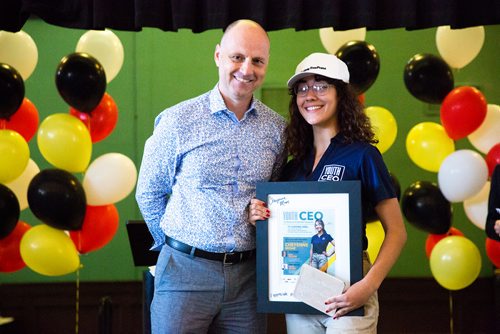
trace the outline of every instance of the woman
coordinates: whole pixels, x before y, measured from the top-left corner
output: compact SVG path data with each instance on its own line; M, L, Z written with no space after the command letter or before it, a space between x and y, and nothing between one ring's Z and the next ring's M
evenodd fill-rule
M497 164L494 169L491 177L489 198L488 201L488 211L485 229L488 238L498 241L500 241L500 176L500 164Z
M315 222L315 228L317 231L317 233L311 237L310 260L310 265L322 271L326 272L328 267L328 257L332 256L335 252L335 245L332 236L326 232L323 220L318 218ZM331 244L331 249L329 253L327 249L329 244Z
M377 290L398 258L406 240L406 233L401 212L389 174L380 153L372 144L377 143L368 118L365 114L363 108L349 83L349 72L346 64L332 54L313 53L304 59L297 67L295 73L287 83L291 94L290 111L290 122L287 128L287 148L292 157L285 168L282 177L282 181L319 181L326 182L348 180L360 180L362 185L362 198L363 212L366 213L370 204L374 207L385 232L385 237L376 260L371 267L366 250L363 261L364 277L338 296L325 296L325 308L332 316L320 315L286 314L287 333L376 333L378 317L378 303ZM268 218L270 213L263 202L253 199L250 204L249 215L251 222ZM364 305L364 316L344 316L348 313ZM367 250L367 239L365 234L363 245Z

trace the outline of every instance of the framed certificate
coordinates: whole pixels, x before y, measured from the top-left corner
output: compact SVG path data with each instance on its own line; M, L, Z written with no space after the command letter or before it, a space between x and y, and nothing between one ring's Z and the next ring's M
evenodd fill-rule
M265 313L287 313L320 314L322 313L295 298L293 294L302 264L310 264L344 281L347 287L362 279L363 275L362 264L362 246L363 234L360 181L341 181L339 182L266 182L257 184L257 198L267 203L271 215L269 219L257 222L257 311ZM349 313L348 315L363 315L363 307Z

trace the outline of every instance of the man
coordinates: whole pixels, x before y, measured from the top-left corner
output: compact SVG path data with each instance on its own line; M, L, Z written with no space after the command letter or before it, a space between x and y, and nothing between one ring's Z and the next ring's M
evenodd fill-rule
M161 248L155 272L155 290L151 308L151 327L153 333L264 333L266 324L265 316L256 312L255 253L255 227L249 223L247 207L255 192L256 183L277 177L284 161L284 119L255 98L252 93L263 83L268 65L270 44L267 34L261 26L250 20L239 20L227 27L220 43L216 46L214 57L219 73L219 81L213 90L165 110L156 118L154 132L146 143L138 180L136 198L141 212L155 241L153 248Z

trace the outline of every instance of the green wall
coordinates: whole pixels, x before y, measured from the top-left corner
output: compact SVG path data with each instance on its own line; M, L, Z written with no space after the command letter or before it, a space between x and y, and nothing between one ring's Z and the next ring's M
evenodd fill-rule
M154 118L164 108L211 89L216 84L217 74L213 59L213 51L222 34L220 30L194 34L185 29L176 33L147 28L140 32L114 31L122 42L125 52L124 64L119 74L107 85L107 92L114 98L119 110L118 125L109 137L93 146L92 160L104 153L119 152L131 158L139 169L144 142L151 132ZM407 91L403 81L403 72L406 62L417 53L438 53L435 43L436 28L416 31L397 29L367 32L366 41L374 45L380 55L381 67L377 80L366 93L366 106L381 106L390 110L397 119L398 131L396 142L384 155L388 167L398 179L403 192L411 183L419 180L437 182L437 173L426 172L411 162L405 151L406 134L413 126L424 121L439 122L439 106L426 104L416 99ZM37 67L26 83L26 95L38 109L41 120L53 113L67 113L69 108L59 95L55 86L55 70L61 58L74 51L79 38L85 31L51 26L40 20L29 20L23 28L34 40L38 47L39 57ZM102 249L80 256L83 266L78 276L82 281L141 280L143 268L134 268L125 228L126 219L141 219L133 194L115 204L120 213L120 227L114 239ZM326 52L321 43L317 30L298 32L288 29L270 32L272 56L264 88L284 88L297 63L310 52ZM500 49L500 26L486 26L486 38L482 50L473 62L455 73L455 85L472 85L479 86L489 103L500 104L500 59L497 54ZM432 277L425 253L426 234L407 223L408 241L403 253L390 275L397 277ZM481 276L493 276L493 268L484 251L485 233L466 219L462 203L455 203L453 224L478 246L483 260ZM75 281L77 274L54 277L46 277L25 268L12 274L0 273L0 282L40 282ZM40 154L34 138L30 143L31 157L41 169L50 167ZM21 219L33 226L41 223L26 209L21 214ZM287 100L273 102L280 113L286 113ZM466 138L456 142L456 149L472 148Z

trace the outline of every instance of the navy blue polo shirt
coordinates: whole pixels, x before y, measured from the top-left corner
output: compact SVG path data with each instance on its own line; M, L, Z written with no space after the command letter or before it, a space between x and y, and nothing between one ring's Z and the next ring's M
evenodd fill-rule
M361 189L363 216L365 218L371 207L375 207L382 200L396 197L396 195L389 172L378 149L369 143L358 142L350 143L345 143L341 134L337 134L333 139L332 137L330 144L315 169L310 174L314 161L314 152L310 153L302 164L300 164L294 160L289 161L285 167L281 179L283 181L307 181L330 182L354 180L361 180ZM366 233L363 242L364 249L368 248L367 247ZM363 223L366 227L366 222L363 217Z

